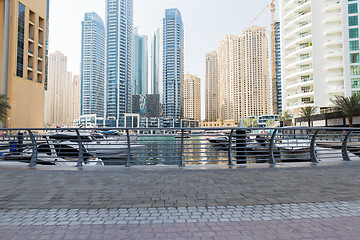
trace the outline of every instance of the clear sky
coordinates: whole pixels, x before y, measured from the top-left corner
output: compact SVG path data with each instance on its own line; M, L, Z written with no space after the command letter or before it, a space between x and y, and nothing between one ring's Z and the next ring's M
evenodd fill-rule
M217 50L217 43L221 38L225 34L241 35L243 29L247 27L252 20L263 10L270 0L134 0L134 27L139 25L141 34L150 34L155 29L160 26L166 8L178 8L182 15L185 31L185 73L190 73L199 76L204 83L205 69L205 56L207 52ZM50 54L56 51L60 51L68 56L68 70L76 74L80 73L81 48L81 21L83 20L85 12L95 12L101 16L105 22L105 0L50 0ZM270 7L252 25L264 26L269 28L271 19L270 12ZM202 85L203 93L204 95L204 88Z

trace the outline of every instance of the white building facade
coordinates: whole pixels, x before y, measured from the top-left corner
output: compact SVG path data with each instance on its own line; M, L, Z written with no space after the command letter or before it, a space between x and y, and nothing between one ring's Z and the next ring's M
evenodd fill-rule
M318 0L280 0L281 38L282 66L283 106L284 110L289 109L295 116L299 116L299 108L306 106L317 106L321 110L325 110L331 106L331 99L338 95L343 95L347 96L351 95L350 65L349 62L350 55L349 48L349 30L349 26L345 24L344 19L348 19L348 1Z

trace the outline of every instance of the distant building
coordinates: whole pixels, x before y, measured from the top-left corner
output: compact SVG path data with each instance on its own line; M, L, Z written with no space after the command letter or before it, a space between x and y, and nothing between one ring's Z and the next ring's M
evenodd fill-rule
M208 121L215 121L220 119L220 108L219 101L220 91L219 72L218 55L216 51L206 54L206 62L205 85L205 119Z
M238 112L239 88L239 63L240 65L239 56L239 45L240 41L239 37L232 35L225 35L218 43L218 53L219 75L219 96L220 114L221 120L239 120Z
M80 115L80 111L81 99L80 100L81 92L81 79L80 75L74 75L72 84L73 86L73 91L72 112L72 119L74 120L79 119Z
M280 22L275 22L275 55L273 56L272 50L271 52L270 56L271 56L270 62L271 62L270 66L271 72L270 70L270 75L271 77L275 77L272 82L271 87L271 93L272 107L271 111L275 114L281 113L282 111L282 93L281 72L281 52L280 31ZM275 57L275 65L276 63L275 69L276 75L273 76L273 69L272 62ZM273 46L268 46L271 51ZM272 37L270 43L271 45L272 43Z
M238 91L239 93L237 101L238 101L238 116L237 120L250 116L259 116L271 114L270 85L269 67L268 48L268 38L266 28L253 26L243 31L243 35L240 39L240 54L239 58L240 60L240 70L238 79L239 81Z
M82 37L81 60L81 110L80 108L81 115L95 114L99 117L103 117L104 113L105 93L104 94L105 78L105 28L103 20L94 12L92 13L85 13L85 18L82 22Z
M163 48L162 41L162 32L161 28L157 28L153 33L151 37L151 69L150 73L151 73L150 94L160 94L160 99L162 102L162 59L162 46Z
M45 0L28 0L16 1L2 0L0 3L0 32L1 40L0 51L1 61L0 59L1 93L9 98L9 104L11 108L8 111L6 127L19 128L40 128L44 127L44 114L45 108L44 104L47 69L46 71L48 25L49 1Z
M60 52L56 52L50 55L49 62L49 73L47 90L46 99L46 121L45 125L50 127L61 126L72 126L74 121L73 116L73 103L74 89L72 73L67 71L67 56L66 56Z
M184 110L184 114L183 118L186 119L196 120L201 121L201 80L200 78L190 74L186 74L184 78L183 88L182 89L183 103L182 103Z
M143 117L147 117L152 118L157 117L161 117L161 113L160 96L159 94L146 94L144 95L133 95L133 101L132 99L133 104L132 113L139 114Z
M164 18L163 19L163 114L165 118L181 119L183 115L183 110L181 98L181 85L184 79L184 31L182 18L179 9L166 9Z
M119 127L124 126L124 113L130 113L132 108L132 92L131 85L133 66L132 67L133 31L133 0L106 0L106 102L106 126Z
M138 32L138 28L135 28L134 33L134 57L133 69L134 67L133 76L133 83L132 87L133 91L133 95L139 95L148 94L148 36L144 35L140 35Z

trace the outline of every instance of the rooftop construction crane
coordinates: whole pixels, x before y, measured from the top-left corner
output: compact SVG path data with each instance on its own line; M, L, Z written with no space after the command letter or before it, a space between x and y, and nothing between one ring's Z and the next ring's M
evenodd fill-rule
M271 2L253 19L249 24L249 28L253 22L255 22L270 6L271 16L271 42L272 64L271 62L272 68L272 97L273 111L274 115L279 113L278 105L277 92L277 83L276 58L276 33L275 6L275 0L271 0Z

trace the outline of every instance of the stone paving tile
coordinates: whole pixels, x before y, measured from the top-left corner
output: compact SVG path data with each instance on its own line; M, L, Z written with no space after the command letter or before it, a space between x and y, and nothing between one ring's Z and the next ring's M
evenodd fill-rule
M120 225L103 225L53 226L0 226L0 239L4 240L23 239L97 239L128 239L132 240L153 239L189 239L193 240L197 239L210 240L230 239L255 240L274 239L278 240L285 239L305 239L348 240L359 239L360 233L360 217L340 217L336 218L314 219L286 220L258 221L246 222L190 223L160 224Z
M101 168L90 170L64 171L50 170L24 170L0 169L0 209L22 209L26 208L41 209L95 209L104 208L115 209L122 208L181 207L199 207L265 204L298 203L342 201L360 201L360 179L358 175L360 168L360 163L354 162L345 165L290 168L244 169L199 169L149 168Z
M360 216L360 201L352 202L336 202L314 203L284 204L243 206L219 206L207 208L206 207L164 208L142 208L120 209L52 209L48 210L42 209L12 209L0 210L0 226L58 225L103 225L126 224L132 225L155 223L177 223L181 222L192 223L253 221L266 221L292 219L309 219L326 218Z

